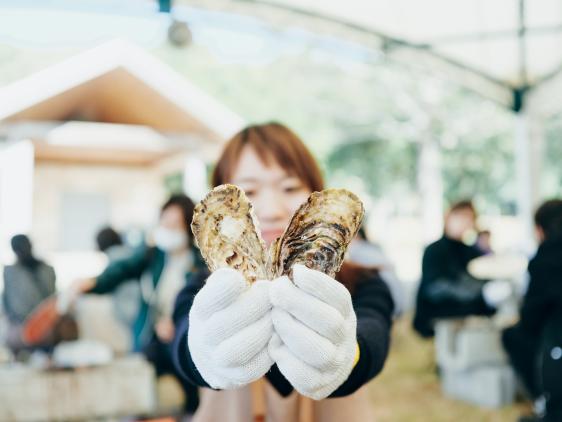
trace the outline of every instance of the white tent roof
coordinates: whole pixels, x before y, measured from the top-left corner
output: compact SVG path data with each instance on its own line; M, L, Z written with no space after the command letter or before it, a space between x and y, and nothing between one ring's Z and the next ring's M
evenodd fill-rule
M384 52L389 59L423 65L435 72L443 71L458 82L514 110L521 109L523 95L531 93L534 88L556 78L562 67L562 2L558 0L381 0L370 1L358 0L337 1L315 0L215 0L215 7L219 2L221 8L227 5L255 13L266 12L274 9L295 15L307 20L294 23L316 29L329 22L344 28L355 37L359 34ZM209 7L210 1L189 1L203 7Z

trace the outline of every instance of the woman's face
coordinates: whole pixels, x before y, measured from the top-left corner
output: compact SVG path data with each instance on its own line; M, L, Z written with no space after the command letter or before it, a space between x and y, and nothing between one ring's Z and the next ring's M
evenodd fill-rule
M473 211L467 208L468 209L461 209L450 212L446 219L445 231L449 238L458 240L462 240L464 235L469 231L474 230L476 226L476 216Z
M182 209L176 205L171 205L162 211L159 224L154 233L154 241L159 248L168 253L175 253L185 250L188 246L188 241L187 228Z
M230 182L244 190L247 196L252 203L260 226L262 237L268 245L283 233L295 211L307 199L311 192L298 177L289 174L273 160L268 166L262 162L253 148L246 146L241 153L239 161L235 168Z
M162 212L160 218L160 225L170 230L182 232L186 232L186 225L181 208L176 205L171 205Z

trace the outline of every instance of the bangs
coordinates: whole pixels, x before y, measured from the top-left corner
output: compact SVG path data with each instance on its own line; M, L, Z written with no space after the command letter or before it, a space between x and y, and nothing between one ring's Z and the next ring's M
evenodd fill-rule
M232 179L232 175L244 147L248 146L254 149L260 160L267 166L277 164L290 175L298 178L312 191L321 191L324 186L321 173L317 164L310 152L298 137L286 127L277 123L268 123L270 124L251 126L246 128L233 137L226 147L214 170L212 181L213 186L227 183Z

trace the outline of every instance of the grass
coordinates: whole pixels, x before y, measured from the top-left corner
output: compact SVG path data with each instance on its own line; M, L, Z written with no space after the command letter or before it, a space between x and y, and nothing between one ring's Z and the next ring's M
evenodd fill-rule
M371 384L371 393L376 408L377 422L449 422L453 421L472 422L508 422L517 421L518 416L529 411L528 405L519 403L502 409L484 409L465 403L444 397L442 393L435 369L434 352L433 342L421 339L412 331L410 319L405 317L394 324L391 351L384 370Z

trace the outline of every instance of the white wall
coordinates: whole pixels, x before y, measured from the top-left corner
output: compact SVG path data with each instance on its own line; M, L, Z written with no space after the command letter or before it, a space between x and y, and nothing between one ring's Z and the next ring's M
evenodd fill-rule
M109 201L109 219L106 223L111 224L119 230L137 226L148 227L154 223L158 215L158 209L165 195L164 189L160 178L153 169L138 167L57 164L38 162L35 169L35 181L33 215L33 236L37 248L44 251L56 251L61 249L62 234L64 229L63 212L64 195L93 194L105 196ZM83 214L82 219L87 220L89 215Z
M93 252L93 241L89 252L82 241L75 251L68 251L68 230L75 230L81 219L84 221L84 228L78 230L83 239L85 235L84 230L90 231L92 239L101 224L110 224L118 230L133 228L150 228L157 220L160 205L165 196L164 188L161 175L153 168L100 165L76 165L47 162L37 162L35 169L34 180L32 236L37 254L51 262L56 267L58 288L63 288L76 278L94 276L105 267L104 258ZM95 215L91 215L82 207L68 207L68 196L76 198L101 198L105 204L107 218L100 217L99 213L92 209ZM69 213L80 213L69 217Z
M29 233L32 225L32 205L34 150L32 143L26 140L21 142L13 143L0 147L0 263L6 264L12 260L12 252L10 246L10 240L13 235L20 233Z

